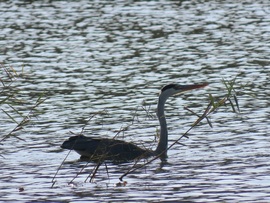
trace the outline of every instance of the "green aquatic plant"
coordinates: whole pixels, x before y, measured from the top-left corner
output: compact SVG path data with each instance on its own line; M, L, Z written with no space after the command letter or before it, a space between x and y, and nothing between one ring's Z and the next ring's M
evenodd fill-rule
M45 101L44 97L44 93L36 93L36 98L30 97L29 94L33 94L33 92L28 92L21 87L20 86L20 81L25 80L24 67L23 65L20 71L15 70L12 66L7 66L2 63L0 66L1 73L0 83L2 87L0 93L0 106L2 114L5 118L5 122L11 124L11 129L7 132L1 131L0 138L0 143L7 139L7 138L12 137L16 138L20 140L25 140L19 136L19 132L32 122L33 118L36 118L38 114L37 108Z
M236 109L237 108L239 112L240 110L239 106L235 87L236 85L236 80L237 76L231 80L228 80L222 79L222 82L226 88L226 95L224 96L220 99L215 98L212 94L209 93L209 97L210 103L212 107L209 112L209 114L215 111L222 106L226 106L228 102L229 103L233 111L233 112L237 112ZM234 100L235 104L234 104L232 100Z

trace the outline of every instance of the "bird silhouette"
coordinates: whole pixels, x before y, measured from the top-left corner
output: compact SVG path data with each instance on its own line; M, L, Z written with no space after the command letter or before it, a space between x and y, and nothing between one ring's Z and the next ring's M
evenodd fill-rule
M159 97L157 108L157 116L159 121L160 127L160 138L156 149L154 150L147 149L141 148L132 143L123 141L122 140L112 139L93 137L87 137L82 134L70 137L70 138L62 143L61 148L65 149L74 150L81 155L81 158L86 158L95 161L101 162L107 160L118 162L123 162L132 160L137 159L146 158L152 156L158 156L167 157L168 137L168 133L166 119L164 111L165 104L167 100L170 96L175 96L187 91L208 86L205 82L204 84L182 85L175 84L171 84L164 86L161 90Z

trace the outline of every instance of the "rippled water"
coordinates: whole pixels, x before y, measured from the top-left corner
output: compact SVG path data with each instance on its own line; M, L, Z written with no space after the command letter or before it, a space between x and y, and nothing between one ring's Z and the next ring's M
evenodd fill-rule
M6 1L0 3L0 54L0 61L12 66L19 71L24 63L26 79L15 82L28 98L37 98L38 93L46 91L48 98L39 108L42 112L35 124L28 127L18 135L26 141L9 138L0 144L1 156L0 200L41 201L45 200L56 201L149 201L232 202L270 202L269 153L269 108L270 12L269 1L225 1L163 1L155 2L141 1L137 2L127 1L78 1L74 2L60 1L38 1L26 3L22 1ZM84 182L94 166L92 162L71 185L67 184L86 163L78 161L78 155L72 152L56 176L56 184L51 188L53 176L68 152L59 147L64 140L71 135L70 131L78 133L93 113L107 110L104 114L98 115L90 121L85 130L87 134L105 137L113 137L121 128L129 126L135 120L126 132L120 133L119 137L152 147L157 123L143 108L150 108L150 113L154 114L159 90L164 84L175 82L185 84L189 83L210 82L209 87L183 95L183 99L169 99L167 107L170 143L180 137L197 118L181 108L183 105L192 107L193 111L200 112L206 107L208 95L223 96L226 92L221 79L231 79L238 75L237 81L237 95L241 112L232 114L230 107L221 109L211 116L213 129L205 122L191 131L189 139L181 140L186 146L176 145L169 152L167 163L162 163L157 160L123 179L128 182L126 186L118 187L119 177L131 167L133 163L115 165L107 163L108 175L105 165L101 166L93 183ZM1 113L1 136L9 132L13 125L9 123L5 114ZM25 191L18 192L21 186Z

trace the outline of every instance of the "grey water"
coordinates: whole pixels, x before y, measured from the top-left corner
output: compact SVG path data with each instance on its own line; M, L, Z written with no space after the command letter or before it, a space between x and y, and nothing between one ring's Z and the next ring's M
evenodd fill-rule
M33 105L41 92L47 100L37 108L40 112L38 117L33 119L33 123L15 134L22 140L11 137L1 142L0 149L1 160L0 201L46 201L81 202L85 201L100 202L118 201L153 202L167 201L190 202L270 202L269 130L270 63L270 3L266 1L216 1L82 1L0 1L0 62L12 67L19 72L23 66L24 78L13 82L22 92L20 96ZM208 87L190 92L168 100L166 108L170 145L188 130L197 117L182 108L186 106L201 115L207 106L209 94L221 99L227 92L221 79L230 80L236 77L235 92L239 103L240 111L233 112L229 104L209 116L213 127L209 126L206 120L191 130L188 139L181 139L182 144L176 144L169 150L167 162L157 160L123 178L125 185L119 185L119 178L132 167L134 163L113 164L101 165L93 181L89 182L88 176L95 167L95 163L80 162L78 154L60 148L61 143L74 133L80 133L83 127L85 135L112 138L118 133L118 138L133 142L141 146L155 148L158 123L155 119L155 111L159 90L164 85L170 83L190 84L209 82ZM5 113L0 113L1 138L15 127ZM67 155L67 158L56 175L57 170ZM56 181L52 188L53 176ZM7 105L0 108L8 109Z

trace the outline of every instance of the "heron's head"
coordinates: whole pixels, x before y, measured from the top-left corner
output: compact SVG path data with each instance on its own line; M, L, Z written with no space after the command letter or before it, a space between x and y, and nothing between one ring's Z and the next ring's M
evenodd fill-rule
M160 93L160 97L163 97L165 100L171 96L179 95L180 94L187 91L199 88L202 88L208 85L207 83L203 83L203 84L184 85L172 84L167 85L162 88Z

